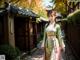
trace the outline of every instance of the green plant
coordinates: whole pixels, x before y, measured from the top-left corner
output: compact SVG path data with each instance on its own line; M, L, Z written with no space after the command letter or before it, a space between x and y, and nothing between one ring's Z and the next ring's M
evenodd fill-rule
M71 23L76 24L77 22L80 23L80 9L78 10L77 10L74 12L68 15L67 17L68 21L67 19L68 23Z
M4 54L6 56L6 60L13 60L18 56L20 55L20 50L17 48L15 47L14 49L12 46L8 45L1 45L0 48L0 54Z

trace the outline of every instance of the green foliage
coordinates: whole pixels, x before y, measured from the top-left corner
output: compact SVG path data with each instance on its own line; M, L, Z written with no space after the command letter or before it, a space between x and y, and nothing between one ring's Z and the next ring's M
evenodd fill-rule
M4 0L0 0L0 8L4 8L5 7Z
M20 52L18 48L13 48L12 46L8 45L1 45L0 48L0 55L3 54L6 56L6 60L13 60L18 57L16 56L19 56L20 54Z
M66 0L62 1L64 0L55 0L55 8L54 9L62 14L67 14L67 10L66 3L65 5Z
M67 17L68 21L67 19L68 23L74 23L72 24L80 23L80 10L76 10L76 11L68 15Z
M46 11L42 10L43 11L39 11L38 15L43 17L47 19L47 15Z

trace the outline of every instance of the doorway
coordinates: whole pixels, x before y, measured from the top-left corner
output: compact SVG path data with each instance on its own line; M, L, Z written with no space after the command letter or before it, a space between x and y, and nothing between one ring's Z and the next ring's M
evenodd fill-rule
M22 51L28 51L29 44L28 43L28 39L29 41L27 34L26 36L26 32L28 33L28 31L26 31L26 20L25 22L26 19L21 17L15 17L14 20L14 25L15 37L15 43L16 47L17 47Z

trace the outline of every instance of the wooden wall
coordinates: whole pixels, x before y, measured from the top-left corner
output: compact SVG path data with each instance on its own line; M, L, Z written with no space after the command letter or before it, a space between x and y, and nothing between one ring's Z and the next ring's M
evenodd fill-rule
M76 54L80 57L80 24L76 24L78 25L68 25L67 32L67 36L74 50Z
M66 34L65 38L70 45L72 50L74 53L73 53L78 59L80 56L80 23L78 24L73 25L75 24L69 24L66 22L62 22L63 28L65 32L65 36Z
M25 51L29 52L36 47L37 43L37 30L36 25L37 27L35 20L35 18L31 18L30 20L30 17L24 18L20 17L16 17L14 20L15 30L15 41L16 45L21 51ZM33 21L32 22L32 20L33 20Z
M5 16L0 16L0 45L4 43L4 18L3 17Z

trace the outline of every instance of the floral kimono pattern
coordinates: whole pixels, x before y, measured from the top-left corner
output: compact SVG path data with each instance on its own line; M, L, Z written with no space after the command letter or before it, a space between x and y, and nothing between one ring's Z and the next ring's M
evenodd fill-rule
M57 24L53 25L55 24L50 24L47 26L46 24L44 31L44 35L43 42L45 50L45 60L56 60L56 47L58 47L64 45L63 42L62 38L61 37L61 30L60 25Z

